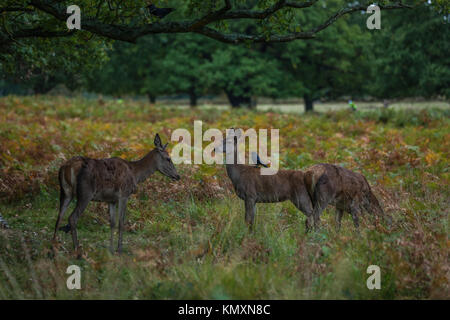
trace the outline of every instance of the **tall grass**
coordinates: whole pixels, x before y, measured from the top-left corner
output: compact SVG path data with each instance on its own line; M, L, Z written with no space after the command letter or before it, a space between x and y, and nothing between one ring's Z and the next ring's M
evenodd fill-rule
M246 111L176 110L169 108L153 108L143 103L89 101L81 99L52 98L44 96L36 99L12 97L0 99L0 154L1 158L0 185L0 212L12 228L7 230L0 229L0 299L255 299L372 299L449 298L448 276L449 146L450 136L448 110L404 111L331 112L324 114L299 116ZM336 232L332 206L322 215L322 229L307 234L304 227L305 217L291 203L258 204L255 230L251 234L244 225L244 203L235 196L222 166L177 166L182 178L178 184L156 174L143 184L128 206L123 256L112 255L108 250L109 228L107 209L104 204L91 203L79 221L79 236L84 254L82 261L74 258L70 234L59 233L58 246L50 243L58 207L57 169L62 160L78 153L95 157L120 156L130 159L138 158L151 147L154 134L159 131L166 141L172 130L179 127L192 128L194 119L202 119L207 127L227 128L232 126L281 128L281 168L299 168L318 162L338 163L365 174L385 208L395 219L391 229L367 216L363 216L359 234L355 232L350 216L346 215L340 232ZM68 290L66 268L73 264L80 265L82 272L82 290ZM367 267L374 264L381 267L381 290L367 290Z

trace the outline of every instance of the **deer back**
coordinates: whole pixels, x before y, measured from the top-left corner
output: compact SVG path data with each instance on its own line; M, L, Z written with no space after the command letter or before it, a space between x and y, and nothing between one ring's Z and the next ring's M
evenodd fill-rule
M227 171L236 192L239 197L243 199L248 198L254 199L258 202L273 202L282 201L290 199L297 194L303 192L304 184L304 177L302 171L290 170L281 170L273 175L261 175L260 170L262 169L253 166L243 165L235 165L227 167Z
M365 194L370 191L370 187L362 174L352 171L343 167L331 164L318 164L310 167L305 170L305 181L309 193L312 197L317 184L320 178L323 182L325 177L327 182L335 193L336 199L349 200L356 198L362 199Z
M130 167L126 161L120 158L110 158L106 159L86 159L84 161L78 177L78 183L83 179L93 187L93 191L101 198L107 194L112 193L121 196L128 196L131 194L136 192L137 188L137 181Z

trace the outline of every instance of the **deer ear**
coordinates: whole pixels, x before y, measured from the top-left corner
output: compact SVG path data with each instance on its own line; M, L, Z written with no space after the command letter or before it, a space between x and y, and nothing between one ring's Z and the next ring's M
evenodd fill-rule
M168 141L163 147L163 150L165 150L168 145Z
M239 139L241 137L242 133L242 129L237 128L237 129L233 127L227 130L227 134L228 132L233 133L234 133L234 136Z
M162 147L162 145L160 137L158 133L157 133L154 140L154 143L156 147Z

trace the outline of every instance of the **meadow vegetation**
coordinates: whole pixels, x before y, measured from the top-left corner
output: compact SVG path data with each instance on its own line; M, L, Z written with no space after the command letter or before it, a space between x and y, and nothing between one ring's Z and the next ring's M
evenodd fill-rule
M449 207L450 109L430 105L426 108L381 109L341 110L298 115L269 110L263 112L240 109L185 109L125 100L96 100L43 96L18 97L10 96L0 99L0 212L10 225L11 229L0 229L0 299L22 298L73 299L206 299L372 299L449 298ZM280 168L301 168L317 163L326 162L339 164L365 175L385 209L395 219L391 229L383 224L374 225L369 217L362 217L360 235L355 232L349 215L345 215L340 233L335 232L334 210L331 206L322 215L322 228L317 232L305 234L304 217L291 203L257 204L255 232L249 233L244 223L244 204L234 193L222 165L177 165L182 180L175 182L157 173L140 186L136 195L130 198L124 242L124 255L111 255L108 250L109 226L106 204L91 203L78 223L79 239L85 253L82 260L75 259L70 234L59 233L59 248L52 249L51 238L59 204L58 169L62 162L77 154L97 158L117 156L136 160L153 147L153 140L157 131L165 143L177 127L193 130L193 120L203 120L203 128L280 128ZM70 291L66 287L66 269L71 263L82 267L82 289ZM381 290L368 290L366 285L368 265L378 265L381 269Z

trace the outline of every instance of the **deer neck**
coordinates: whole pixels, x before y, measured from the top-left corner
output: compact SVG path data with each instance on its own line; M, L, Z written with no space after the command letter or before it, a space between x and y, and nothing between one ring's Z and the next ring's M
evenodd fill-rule
M239 164L237 164L237 152L235 149L234 154L234 159L232 163L226 163L226 168L227 174L231 181L232 181L233 185L235 185L240 181L241 171L242 167L243 169L243 165ZM226 154L225 157L226 159Z
M153 150L149 152L143 157L143 158L137 161L130 162L132 169L134 175L138 183L142 182L145 180L156 171L156 163L155 159L157 150Z

